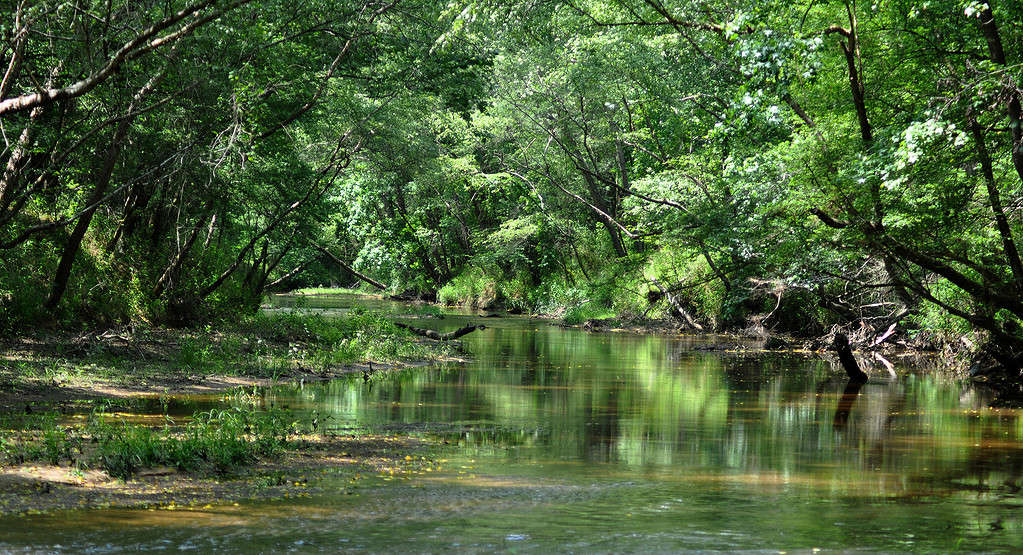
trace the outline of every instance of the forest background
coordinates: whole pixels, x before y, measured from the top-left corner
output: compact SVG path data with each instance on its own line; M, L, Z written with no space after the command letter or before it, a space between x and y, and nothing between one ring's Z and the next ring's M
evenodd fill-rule
M0 1L0 331L11 336L37 329L74 329L136 324L191 326L253 313L268 292L338 282L480 308L495 306L560 316L570 324L597 318L669 317L686 329L820 336L842 328L864 349L900 341L908 345L960 344L995 359L1017 379L1023 354L1023 263L1017 245L1023 208L1023 129L1021 125L1023 5L1005 0L754 1L574 0L511 2L204 0Z

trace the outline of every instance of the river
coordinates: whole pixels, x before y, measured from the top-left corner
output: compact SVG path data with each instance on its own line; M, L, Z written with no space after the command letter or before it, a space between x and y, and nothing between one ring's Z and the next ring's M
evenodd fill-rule
M284 404L340 429L423 433L448 441L442 460L411 479L372 478L353 491L339 482L334 495L181 511L113 510L79 511L2 520L0 550L113 552L161 550L440 552L619 552L1013 551L1023 551L1023 421L1018 410L989 408L984 391L896 364L896 377L875 370L862 389L848 388L841 369L814 356L695 350L709 339L586 332L519 317L483 319L451 313L444 319L422 319L416 325L449 332L472 320L489 326L462 338L472 363L422 368L359 379L266 390L263 401ZM330 313L345 311L353 299L326 298L305 303ZM400 311L400 306L374 301L373 308Z

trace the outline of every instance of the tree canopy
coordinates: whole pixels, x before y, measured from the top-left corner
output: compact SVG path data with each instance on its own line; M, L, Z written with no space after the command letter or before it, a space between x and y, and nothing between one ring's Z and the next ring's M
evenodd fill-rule
M1017 246L1023 206L1022 6L1005 0L777 1L718 0L354 1L205 0L125 2L0 0L0 167L0 326L104 324L140 320L186 325L256 307L267 290L359 279L375 287L479 305L495 304L575 318L664 314L699 329L766 329L811 335L842 326L866 347L889 339L978 333L991 340L990 354L1017 370L1023 351L1023 263Z

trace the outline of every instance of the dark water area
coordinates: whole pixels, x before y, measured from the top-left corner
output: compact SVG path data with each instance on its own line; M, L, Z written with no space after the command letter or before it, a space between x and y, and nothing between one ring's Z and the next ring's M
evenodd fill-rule
M403 551L644 552L714 551L787 552L845 551L1023 552L1023 423L1017 410L988 408L989 397L971 386L896 365L896 377L877 371L863 388L849 387L840 368L813 356L696 351L701 338L589 333L522 318L486 319L452 312L443 319L421 319L417 325L447 332L475 320L489 327L462 338L472 363L414 369L357 380L273 388L259 393L264 404L285 405L338 431L414 432L441 438L449 444L435 465L407 480L381 475L355 489L338 482L335 495L184 511L100 510L0 520L0 550L114 552L164 550L263 552ZM305 300L302 308L331 304L325 313L349 309L352 299ZM373 307L402 315L408 307L379 301Z

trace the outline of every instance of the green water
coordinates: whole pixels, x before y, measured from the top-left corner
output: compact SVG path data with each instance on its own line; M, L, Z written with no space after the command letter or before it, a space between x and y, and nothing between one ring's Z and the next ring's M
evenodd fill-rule
M463 338L473 363L411 370L372 379L276 388L265 393L265 402L285 404L341 429L412 431L438 435L451 444L446 463L411 480L372 479L347 496L348 484L337 483L336 494L293 500L177 512L119 510L76 512L0 521L0 550L113 552L162 550L297 551L641 552L716 551L791 552L836 551L1017 552L1023 549L1023 421L1017 411L988 409L985 392L896 366L897 377L873 368L871 381L858 391L848 390L841 370L814 357L701 352L693 349L704 340L571 331L521 318L482 319L451 314L443 320L423 319L418 325L446 331L477 320L490 326ZM408 311L400 305L387 305L392 312Z

